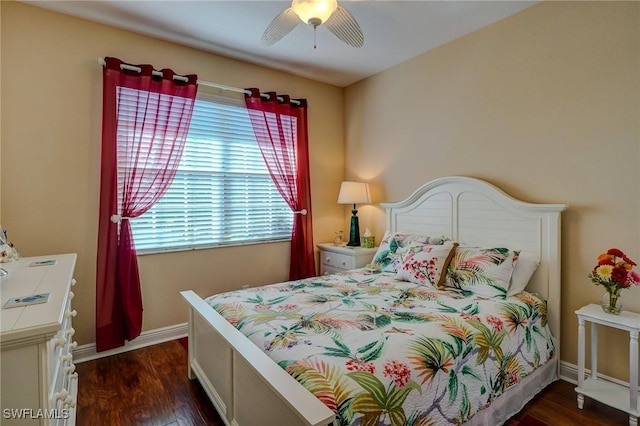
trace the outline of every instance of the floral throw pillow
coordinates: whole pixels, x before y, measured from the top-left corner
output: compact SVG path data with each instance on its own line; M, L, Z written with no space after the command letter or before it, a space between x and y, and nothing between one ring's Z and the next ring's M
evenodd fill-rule
M520 252L504 248L457 247L449 264L443 286L460 290L463 294L476 295L489 298L505 299L507 295L511 278Z
M386 231L374 257L372 263L380 264L382 272L389 272L396 273L402 264L404 256L411 242L416 241L424 244L439 245L448 240L444 237L433 237L401 232L392 233Z
M401 280L412 282L417 284L433 286L435 288L439 288L445 276L444 273L453 255L457 243L447 241L440 245L434 245L424 244L414 241L409 246L401 266L396 274L395 278Z

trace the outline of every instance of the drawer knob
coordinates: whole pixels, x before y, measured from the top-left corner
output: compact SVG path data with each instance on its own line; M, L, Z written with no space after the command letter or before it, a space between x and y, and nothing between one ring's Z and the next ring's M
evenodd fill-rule
M326 260L327 263L330 263L331 262L331 258L329 257L327 257Z
M54 399L57 401L63 401L68 397L68 393L67 390L63 389L61 391L54 394Z
M67 311L65 313L65 317L67 318L76 317L77 313L77 310L73 309L75 310Z
M346 261L342 261L342 265L346 265Z
M64 405L67 407L73 408L76 405L75 402L71 396L67 396L64 401Z
M61 347L67 344L67 339L64 337L60 337L56 339L54 339L54 346L57 347Z

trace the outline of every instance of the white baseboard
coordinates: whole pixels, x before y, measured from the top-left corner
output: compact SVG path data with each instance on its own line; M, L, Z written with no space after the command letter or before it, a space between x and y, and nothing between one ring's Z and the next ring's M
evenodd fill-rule
M104 357L110 356L153 345L185 337L188 335L188 323L184 323L143 332L135 339L131 341L127 341L124 346L110 350L101 352L97 352L95 343L79 346L73 350L73 361L75 364Z
M578 368L577 370L577 365L569 363L564 361L560 361L560 379L577 385L577 380L578 374L577 375Z
M560 361L560 379L577 385L578 381L578 370L577 365L573 364L564 361ZM609 381L610 382L627 387L630 387L629 383L600 373L597 374L599 380ZM590 369L585 369L585 374L590 375L591 373Z

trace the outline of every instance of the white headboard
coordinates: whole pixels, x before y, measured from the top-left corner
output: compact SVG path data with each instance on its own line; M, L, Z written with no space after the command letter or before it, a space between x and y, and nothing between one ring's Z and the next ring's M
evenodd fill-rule
M392 231L406 231L432 236L446 236L462 244L489 247L505 247L537 253L542 261L526 289L540 294L547 299L549 325L557 341L559 355L561 301L560 250L561 244L560 213L568 207L562 204L534 204L516 200L491 184L476 178L454 176L437 179L421 186L403 202L381 204L387 211L387 230Z

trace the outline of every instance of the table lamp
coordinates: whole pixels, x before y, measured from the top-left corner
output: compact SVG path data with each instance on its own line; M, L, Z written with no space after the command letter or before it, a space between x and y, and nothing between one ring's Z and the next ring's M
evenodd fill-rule
M363 182L343 181L340 190L338 198L338 204L353 204L352 215L351 220L349 241L346 246L357 247L361 245L360 240L359 221L357 215L356 203L371 203L368 184Z

